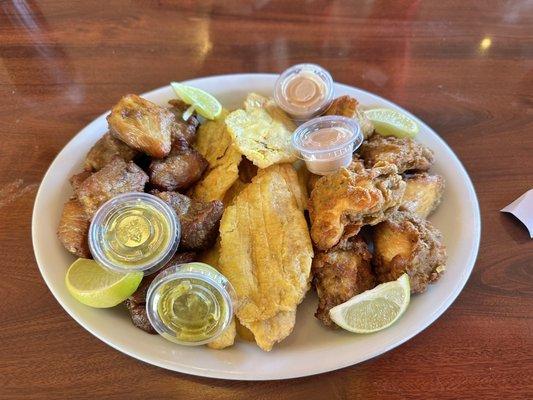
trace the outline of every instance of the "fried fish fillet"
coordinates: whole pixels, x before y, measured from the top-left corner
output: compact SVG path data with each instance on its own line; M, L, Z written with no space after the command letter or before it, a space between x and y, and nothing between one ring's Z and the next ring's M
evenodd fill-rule
M412 293L420 293L425 291L429 283L436 281L445 270L446 258L446 249L442 242L441 232L429 222L411 213L403 211L398 211L387 220L377 225L373 230L374 252L373 262L379 283L395 280L405 273L409 275Z
M111 135L112 134L108 132L102 136L90 150L87 155L85 161L85 168L88 170L98 171L114 159L113 158L118 157L122 158L125 162L132 161L138 153L138 151L130 147L120 140Z
M372 256L364 240L358 236L354 236L327 251L316 253L312 263L313 283L317 291L319 302L315 316L327 326L336 327L329 315L329 310L334 307L349 300L356 295L370 289L375 286L375 278L372 271L370 261Z
M324 115L337 115L355 119L359 122L364 139L370 137L374 131L374 126L363 111L359 108L359 102L354 98L346 95L334 99L326 111Z
M100 170L92 174L79 185L75 193L89 218L91 218L99 207L104 203L117 195L130 192L142 192L148 179L146 173L133 162L126 163L123 159L116 157L110 163L106 165Z
M76 199L71 199L64 204L64 206L57 231L57 236L60 241L67 250L78 257L83 258L92 258L89 248L88 241L88 235L90 222L82 204Z
M309 208L311 224L311 236L317 248L321 250L327 250L337 244L341 239L356 235L363 225L374 225L384 220L398 208L405 190L405 184L394 165L384 162L378 162L372 169L365 169L361 162L355 161L347 168L343 168L333 174L318 179L311 194Z
M259 172L226 209L222 218L220 228L221 249L220 264L220 271L228 277L236 292L238 304L236 314L241 324L252 331L259 347L268 352L274 343L283 340L290 332L294 324L294 318L288 318L288 314L277 314L294 312L309 288L311 263L313 251L304 215L286 177L292 174L293 179L297 181L296 173L289 164L272 166ZM282 324L276 331L266 332L273 327L273 322ZM265 321L274 317L280 319L273 321Z
M216 121L208 121L201 125L198 131L195 147L198 151L207 161L209 165L201 180L196 185L192 193L192 197L204 201L219 200L223 200L226 193L238 178L239 174L238 168L241 161L242 155L234 144L230 134L227 130L224 120L228 113L225 109L222 114Z
M161 158L165 157L171 151L171 131L175 118L172 112L165 108L133 94L130 94L123 97L113 108L107 119L112 134L132 148L147 154L152 157Z
M380 161L384 161L396 165L399 174L410 170L424 171L428 170L434 161L434 156L433 151L412 139L413 138L399 138L391 136L385 137L378 134L374 134L367 140L363 142L359 151L360 156L364 159L365 164L368 169Z
M274 101L252 93L245 100L244 110L240 109L232 112L226 117L225 122L234 142L241 154L242 154L260 168L266 168L272 164L292 162L297 160L296 154L292 148L291 141L292 134L295 128L294 122L280 109L276 106Z
M427 173L419 173L405 176L406 188L399 210L404 211L408 211L416 214L425 219L437 208L441 201L444 189L444 178L439 175L431 175Z

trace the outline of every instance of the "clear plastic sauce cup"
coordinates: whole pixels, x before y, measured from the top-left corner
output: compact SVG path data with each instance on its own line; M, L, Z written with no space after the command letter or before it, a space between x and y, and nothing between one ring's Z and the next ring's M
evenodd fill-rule
M181 232L180 224L176 214L172 208L156 196L144 193L127 193L115 197L102 205L95 214L91 223L89 231L89 247L94 259L103 266L118 272L144 271L147 275L156 272L169 261L176 251L179 243Z
M206 264L198 262L175 265L166 269L156 276L147 291L147 301L146 305L148 318L151 324L158 333L170 341L184 345L200 345L210 342L220 335L231 323L233 316L233 300L235 296L233 288L227 278L212 267Z
M321 175L325 175L333 173L342 167L347 167L352 161L353 153L361 144L363 140L359 124L356 120L340 116L323 116L311 120L299 126L294 133L292 137L292 141L293 147L300 153L300 158L304 160L309 171L315 174Z
M329 72L318 65L312 64L299 64L291 67L281 73L275 84L274 97L277 104L281 108L297 121L302 122L307 120L324 112L330 104L334 94L333 85L333 80Z

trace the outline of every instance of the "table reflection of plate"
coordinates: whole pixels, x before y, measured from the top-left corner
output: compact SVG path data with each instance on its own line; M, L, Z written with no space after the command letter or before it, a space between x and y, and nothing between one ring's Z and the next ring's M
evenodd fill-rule
M436 161L431 171L446 177L446 189L442 203L430 220L442 232L448 251L447 270L440 280L420 296L413 296L410 306L402 318L390 328L371 335L355 335L341 330L331 331L314 318L316 295L310 292L298 309L295 331L268 354L253 344L239 340L234 347L219 351L202 347L184 347L176 345L159 336L146 334L132 325L127 312L120 307L104 310L86 307L70 296L64 284L65 271L75 258L64 250L55 235L63 204L72 193L67 179L81 168L86 153L107 129L105 113L88 125L71 140L54 160L43 180L36 199L33 215L32 230L34 250L39 268L49 288L66 311L87 330L106 343L120 351L145 362L172 370L195 375L229 379L260 380L292 378L334 370L361 362L392 349L420 332L439 317L455 299L465 284L473 268L478 249L480 236L480 219L478 203L471 181L456 155L431 128L419 121L421 129L417 140L434 150ZM239 74L196 79L186 83L212 93L228 108L238 107L250 91L271 95L277 75L267 74ZM398 106L376 95L341 84L336 84L336 95L348 94L356 98L365 106L387 107L405 111ZM141 96L162 105L176 96L168 85Z

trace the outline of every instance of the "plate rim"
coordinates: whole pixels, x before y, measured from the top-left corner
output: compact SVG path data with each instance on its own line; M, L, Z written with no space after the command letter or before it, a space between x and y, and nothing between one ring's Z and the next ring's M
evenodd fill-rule
M421 324L414 332L404 336L385 347L365 355L362 360L342 363L333 368L307 368L303 371L299 370L295 373L275 374L257 376L252 373L235 372L215 370L183 365L172 367L155 359L150 359L127 348L120 347L101 335L75 315L56 293L43 270L41 261L42 257L36 245L36 222L37 218L36 213L37 206L43 194L43 183L48 177L54 165L74 140L81 135L100 119L108 114L110 109L93 118L91 122L80 129L61 149L50 164L42 178L34 201L31 224L33 252L39 271L49 290L63 309L72 318L84 329L100 340L116 350L140 361L168 370L196 376L229 380L263 381L270 380L283 380L315 375L341 369L358 364L385 353L401 345L423 331L438 319L453 303L465 287L471 274L478 256L481 236L481 219L479 203L475 187L465 167L453 150L439 134L422 120L401 106L379 95L358 87L335 81L337 86L350 90L355 89L377 98L384 103L399 109L435 134L436 139L446 148L457 163L461 174L468 184L467 190L474 200L473 204L474 224L472 228L475 249L470 254L470 258L463 263L464 269L460 277L461 281L436 310L430 315L429 322ZM191 79L182 82L188 84L192 84L196 81L210 79L247 78L273 78L278 74L268 73L235 73L205 76ZM171 85L165 85L141 94L142 98L166 89Z

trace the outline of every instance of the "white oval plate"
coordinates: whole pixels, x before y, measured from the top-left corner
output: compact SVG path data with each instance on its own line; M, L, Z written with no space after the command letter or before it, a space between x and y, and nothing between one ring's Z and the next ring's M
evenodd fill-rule
M292 334L269 353L263 352L253 344L240 341L233 347L222 351L212 350L205 347L184 347L176 345L156 335L149 335L133 326L125 309L121 306L106 310L89 308L79 303L70 296L64 284L65 271L74 260L56 239L56 230L63 204L72 193L68 178L80 170L86 153L107 129L105 113L96 119L76 135L64 148L52 163L42 182L35 201L32 225L33 245L38 266L47 285L62 307L84 328L103 341L118 350L138 359L163 368L195 375L228 379L255 380L285 379L310 375L338 369L364 361L392 349L416 335L439 317L451 304L463 288L475 263L480 239L480 218L478 202L473 186L464 168L453 152L433 130L417 118L421 128L418 140L434 150L436 161L431 171L445 176L446 186L444 198L437 212L431 217L431 221L442 231L448 251L447 272L426 293L413 297L410 306L402 318L389 329L370 335L355 335L340 330L332 331L323 327L314 317L316 298L312 290L298 310L296 326ZM251 91L271 95L276 76L271 74L237 74L196 79L185 83L207 90L229 108L239 107L247 94ZM410 114L398 106L380 97L359 89L336 83L336 95L348 94L354 96L365 106L389 107ZM169 86L146 93L143 97L162 105L175 96Z

